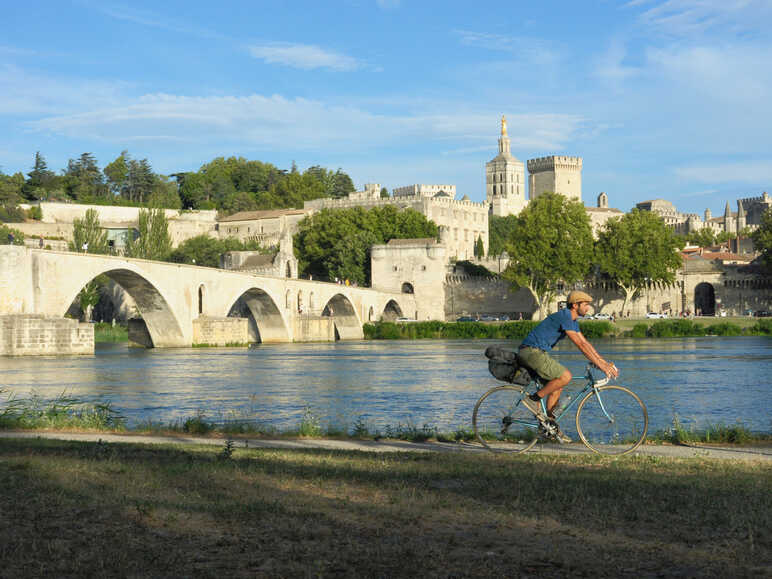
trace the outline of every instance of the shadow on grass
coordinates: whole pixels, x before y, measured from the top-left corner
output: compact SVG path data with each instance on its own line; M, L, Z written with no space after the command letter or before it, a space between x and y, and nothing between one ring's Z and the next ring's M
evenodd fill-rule
M174 448L128 444L82 443L39 440L12 440L0 442L0 556L9 563L3 571L18 576L33 568L52 574L222 575L284 575L297 573L345 576L487 575L533 573L550 576L592 572L596 576L615 576L675 570L694 575L748 574L770 557L770 468L723 462L684 461L638 457L614 460L595 457L507 457L430 454L383 454L318 450L236 450L231 460L219 460L217 448Z

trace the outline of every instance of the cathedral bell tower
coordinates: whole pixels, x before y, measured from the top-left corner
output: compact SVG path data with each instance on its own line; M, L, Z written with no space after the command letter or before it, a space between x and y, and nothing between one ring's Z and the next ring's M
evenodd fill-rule
M486 198L489 204L490 215L503 216L519 213L527 204L525 196L525 165L512 155L510 149L510 140L508 136L506 118L502 115L501 124L501 133L498 143L498 155L486 164Z

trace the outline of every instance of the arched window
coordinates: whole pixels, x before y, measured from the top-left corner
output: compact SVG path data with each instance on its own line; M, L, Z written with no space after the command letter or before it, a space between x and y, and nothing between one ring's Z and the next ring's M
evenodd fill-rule
M291 279L292 275L291 262L288 260L286 263L286 277Z
M413 285L407 282L405 282L404 284L403 282L401 289L402 293L410 294L414 294L414 289Z
M205 287L203 284L198 287L198 314L203 316L204 310L204 297Z
M289 289L286 291L285 300L285 308L290 310L292 302L291 296L291 292Z

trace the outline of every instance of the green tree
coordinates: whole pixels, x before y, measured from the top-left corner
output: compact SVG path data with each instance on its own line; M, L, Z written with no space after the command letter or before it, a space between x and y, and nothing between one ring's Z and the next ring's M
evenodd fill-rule
M128 257L132 257L153 260L166 260L171 253L172 249L171 237L168 230L168 223L163 209L158 208L149 210L141 209L138 216L138 236L135 240L130 238L126 246L125 252Z
M355 187L350 177L339 168L333 177L333 185L332 190L329 195L334 198L339 198L347 196L350 193L355 191Z
M0 173L0 205L7 206L16 206L22 199L22 189L25 183L23 174L19 172L11 176Z
M24 245L24 234L20 231L9 227L1 223L0 224L0 245ZM13 237L13 241L11 244L11 238L10 240L9 235Z
M595 248L595 261L601 274L606 275L617 284L624 294L622 310L624 313L628 301L650 284L673 284L676 272L683 264L682 257L678 250L682 247L682 241L664 222L661 218L652 212L634 209L618 219L609 219L599 233Z
M383 199L388 199L390 196L387 188L386 187L382 187L380 191L380 197Z
M475 257L480 258L485 257L484 245L481 236L478 237L475 243L474 249L474 253Z
M99 168L94 157L91 153L84 153L76 160L70 159L65 174L65 189L68 195L74 199L84 202L88 202L95 199L104 198L108 190L104 182L103 173Z
M761 259L767 268L772 268L772 209L767 209L762 216L759 226L751 236L756 250L761 253Z
M221 254L230 251L256 251L260 253L275 253L275 248L264 248L254 241L242 242L236 238L214 239L205 234L184 240L171 254L169 260L176 263L183 263L209 267L219 267Z
M87 252L97 254L109 254L109 247L107 239L107 232L101 227L98 213L95 209L90 209L85 212L84 218L75 218L73 221L73 239L69 244L69 251L82 251L84 244L87 244Z
M177 191L177 184L168 177L161 175L157 175L153 189L147 200L148 207L157 208L177 209L178 210L182 208L182 203L179 195Z
M716 244L716 236L712 229L705 227L705 228L692 232L686 235L686 241L691 244L700 247L704 247L711 246Z
M90 322L93 308L99 302L100 296L101 284L97 277L86 284L77 297L78 302L83 313L83 322Z
M510 263L502 275L519 287L526 287L532 294L539 308L540 317L544 317L546 311L557 293L559 283L572 284L585 279L589 270L593 249L593 240L589 219L581 202L573 201L554 193L545 193L532 200L517 218L517 224L505 247L510 256Z
M25 184L22 191L25 198L29 200L33 200L45 198L46 191L52 188L55 178L54 172L49 170L44 156L37 150L35 157L33 168L28 174L28 179Z
M513 236L517 226L518 220L516 215L510 215L503 217L491 215L489 218L489 241L488 256L499 256L505 251L505 247L509 239Z
M125 186L128 175L128 166L127 162L130 158L127 150L124 150L115 160L107 165L103 171L109 191L114 195L119 195Z
M318 279L348 279L361 285L370 284L370 249L373 244L381 244L396 238L438 238L438 226L413 209L401 211L392 205L366 210L360 207L334 211L325 209L302 221L294 238L295 253L299 260L301 274L311 274Z
M142 203L152 192L157 180L156 176L152 171L149 161L146 159L137 160L129 159L127 165L127 176L122 188L121 192L124 197L130 201L138 203Z

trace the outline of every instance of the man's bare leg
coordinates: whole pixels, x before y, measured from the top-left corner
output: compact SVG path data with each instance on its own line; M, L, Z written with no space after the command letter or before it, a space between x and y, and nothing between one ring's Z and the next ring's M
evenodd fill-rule
M563 389L570 381L572 377L571 373L566 369L561 376L548 382L543 388L535 393L541 398L547 397L546 405L548 412L551 412L558 403Z

